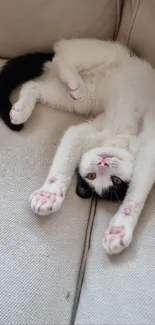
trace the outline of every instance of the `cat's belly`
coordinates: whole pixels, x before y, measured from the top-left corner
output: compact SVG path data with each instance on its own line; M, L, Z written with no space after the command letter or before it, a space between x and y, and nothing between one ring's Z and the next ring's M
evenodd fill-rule
M86 140L87 144L87 150L97 147L112 147L121 148L125 149L129 151L134 155L136 153L138 145L138 138L129 134L125 134L115 135L108 131L102 131L100 132L94 131L91 136L89 134L89 138Z
M44 103L53 108L73 112L87 116L90 115L96 116L103 111L103 107L101 103L100 97L97 92L97 86L95 82L95 76L83 76L84 86L81 91L82 95L80 99L74 99L72 98L69 90L56 74L52 73L52 75L47 73L39 80L38 84L40 95L40 101Z

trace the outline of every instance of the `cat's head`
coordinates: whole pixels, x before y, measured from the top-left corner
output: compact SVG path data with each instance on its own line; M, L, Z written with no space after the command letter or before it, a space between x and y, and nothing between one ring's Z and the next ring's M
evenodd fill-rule
M113 201L122 201L126 194L132 174L133 170L134 162L134 158L126 149L111 147L102 147L98 148L92 149L83 155L79 165L78 172L78 178L76 191L77 195L83 198L88 198L92 197L93 193L103 199Z

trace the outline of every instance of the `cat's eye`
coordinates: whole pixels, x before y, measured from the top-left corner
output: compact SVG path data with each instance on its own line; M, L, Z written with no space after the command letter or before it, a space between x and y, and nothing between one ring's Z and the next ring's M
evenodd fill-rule
M111 178L114 185L119 185L123 182L120 178L116 176L112 176Z
M86 177L86 178L90 180L94 180L96 177L96 173L88 173Z

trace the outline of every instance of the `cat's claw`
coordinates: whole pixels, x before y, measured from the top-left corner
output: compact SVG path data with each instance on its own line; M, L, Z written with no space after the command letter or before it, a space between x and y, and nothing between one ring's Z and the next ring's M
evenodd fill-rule
M44 190L44 188L41 189L33 193L30 197L30 203L32 211L39 215L44 216L50 215L51 213L55 212L60 209L61 206L64 199L64 195L62 190L61 189L57 191L53 190L52 189L52 185L50 189L49 187L49 190Z
M19 102L21 101L17 102L12 106L11 112L10 110L10 115L11 123L16 125L21 124L27 121L32 112L32 107L26 107L22 105L23 104Z
M125 220L125 218L123 218L122 223L120 219L118 223L116 218L116 222L112 222L108 229L104 232L103 239L103 246L106 252L111 255L113 254L117 254L124 250L124 249L128 247L131 242L132 239L133 229L131 226L131 224L128 219L128 218L127 216ZM132 218L133 217L129 217L130 218Z

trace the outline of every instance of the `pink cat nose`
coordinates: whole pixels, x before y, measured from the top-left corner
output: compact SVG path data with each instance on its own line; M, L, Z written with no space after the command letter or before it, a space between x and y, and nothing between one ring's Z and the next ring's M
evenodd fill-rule
M104 155L102 156L101 157L99 163L97 165L100 167L105 167L103 168L109 167L109 163L108 165L107 160L109 157L110 156Z
M108 165L105 161L104 166L105 167L109 167L109 163Z
M109 167L109 164L105 161L104 160L100 161L97 165L100 167L106 167L104 168Z

